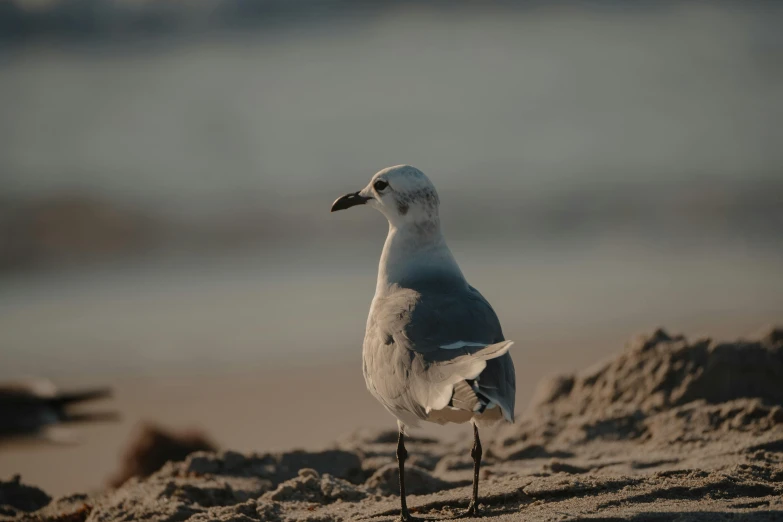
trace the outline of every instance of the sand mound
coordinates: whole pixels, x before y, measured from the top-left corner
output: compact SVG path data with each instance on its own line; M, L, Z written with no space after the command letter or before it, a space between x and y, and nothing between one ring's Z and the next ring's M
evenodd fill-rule
M281 484L273 491L266 493L262 498L266 500L277 501L305 501L321 503L330 503L338 500L349 501L356 501L364 498L368 495L346 480L333 477L327 473L321 476L314 470L310 468L300 469L297 477Z
M436 477L420 467L414 465L406 466L406 490L412 494L417 495L437 492L452 488L461 484L454 484ZM387 465L377 470L365 483L366 487L371 491L375 491L384 495L395 495L399 494L399 475L397 462Z
M608 363L581 375L559 377L543 385L538 397L537 407L564 415L570 415L621 409L632 409L648 412L670 408L698 400L715 404L742 398L760 398L775 404L783 404L783 330L773 330L758 341L740 341L732 343L716 343L708 339L690 343L682 336L672 337L661 329L650 336L640 338L630 345L628 350Z
M671 336L662 330L632 342L625 352L607 362L575 375L558 376L541 383L528 416L520 425L503 429L502 445L514 449L501 452L505 458L568 457L568 451L551 449L595 440L649 440L662 442L702 440L711 433L717 438L728 429L759 433L783 424L783 330L774 329L756 341L717 342L707 339L690 342L682 336Z

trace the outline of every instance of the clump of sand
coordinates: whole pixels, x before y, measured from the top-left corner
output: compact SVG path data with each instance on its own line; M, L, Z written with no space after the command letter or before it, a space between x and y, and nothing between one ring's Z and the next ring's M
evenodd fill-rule
M632 342L623 353L605 363L578 374L546 379L527 415L518 424L498 429L494 442L487 441L482 469L481 498L485 520L633 520L637 521L710 520L727 517L751 520L783 520L783 331L776 329L756 340L721 343L708 340L692 341L660 331ZM398 515L397 478L395 458L396 432L360 433L336 443L335 449L319 452L293 452L247 456L233 452L191 454L183 462L171 463L146 478L132 478L117 489L88 497L75 495L50 502L40 490L28 488L30 504L10 503L8 491L20 491L20 483L0 483L1 512L14 519L93 521L136 520L193 521L305 521L394 520ZM431 439L410 439L409 505L414 513L441 520L468 506L472 468L466 441L446 444ZM48 505L32 515L27 513L43 503Z
M331 503L338 500L349 501L356 501L365 498L368 494L346 480L334 477L325 472L322 476L315 470L310 468L305 468L298 471L298 476L279 485L275 490L264 494L262 498L273 501L298 501L322 503Z

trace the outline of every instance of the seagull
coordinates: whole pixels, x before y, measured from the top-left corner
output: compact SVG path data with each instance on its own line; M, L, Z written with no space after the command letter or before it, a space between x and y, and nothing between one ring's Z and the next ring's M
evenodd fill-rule
M404 465L407 455L404 444L406 429L425 421L441 424L472 422L475 442L470 453L474 463L472 500L463 516L477 516L479 473L482 451L478 428L501 421L514 423L515 373L509 349L513 342L505 340L497 315L484 297L466 281L441 232L438 193L426 175L412 166L400 165L378 171L364 189L339 197L330 208L332 212L363 205L375 208L388 219L389 229L380 260L375 293L368 316L363 347L363 373L368 390L397 420L399 434L396 454L399 467L401 521L413 520L406 503Z
M119 416L114 412L79 412L71 411L70 407L81 403L105 398L111 396L111 390L107 388L97 388L66 392L58 391L54 384L45 379L32 379L27 381L8 383L0 383L0 441L9 439L28 438L48 439L53 442L67 442L69 437L61 437L52 428L59 424L63 424L110 420L116 420Z

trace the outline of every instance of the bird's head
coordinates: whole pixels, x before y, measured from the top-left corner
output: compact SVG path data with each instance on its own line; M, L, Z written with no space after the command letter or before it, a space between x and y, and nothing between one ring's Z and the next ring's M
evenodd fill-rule
M409 165L400 165L381 170L373 176L368 185L360 191L347 194L337 199L330 208L332 212L360 205L368 205L380 211L393 226L400 227L413 225L420 226L431 224L437 226L438 216L439 198L434 186L423 172Z

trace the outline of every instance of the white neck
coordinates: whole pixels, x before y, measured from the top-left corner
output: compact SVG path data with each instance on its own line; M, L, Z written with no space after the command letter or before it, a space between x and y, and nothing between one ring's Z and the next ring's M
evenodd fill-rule
M453 279L466 281L441 232L439 222L435 220L424 225L409 223L399 226L389 223L389 230L380 260L375 297L383 295L394 285L410 288L419 284L426 284L429 279Z

